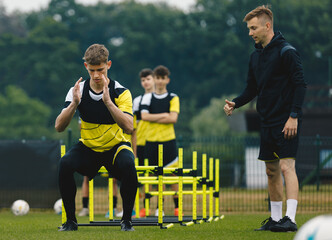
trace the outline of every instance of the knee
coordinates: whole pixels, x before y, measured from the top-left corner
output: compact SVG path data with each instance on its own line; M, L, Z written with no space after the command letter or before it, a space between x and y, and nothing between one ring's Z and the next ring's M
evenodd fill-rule
M119 159L118 160L118 166L121 173L121 176L122 180L120 181L127 180L131 180L136 179L137 182L137 174L135 166L134 157L132 153L130 151L130 156L128 153Z
M273 178L278 175L280 174L280 169L278 168L267 167L266 169L266 173L268 177L269 178Z
M59 172L60 174L66 172L71 169L71 165L70 160L66 155L62 157L59 162Z
M289 163L285 161L281 161L280 163L280 167L281 171L284 176L290 173L296 172L295 171L295 166L293 164L289 164Z

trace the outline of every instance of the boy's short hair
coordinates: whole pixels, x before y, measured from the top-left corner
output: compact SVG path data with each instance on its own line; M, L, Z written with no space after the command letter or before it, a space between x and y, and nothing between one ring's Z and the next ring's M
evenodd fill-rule
M141 78L146 77L150 75L154 76L153 75L153 73L152 69L148 68L144 68L146 69L142 69L139 74L140 79Z
M258 7L251 11L244 17L243 21L246 22L250 21L251 19L255 17L259 17L263 16L267 18L267 19L271 21L271 22L273 26L273 12L271 10L269 5L261 5L263 6L258 6Z
M94 45L89 46L86 51L84 55L83 59L87 64L92 65L99 65L102 63L107 63L109 55L109 51L108 50L104 45L100 44L92 44Z
M162 76L160 77L168 76L166 77L170 76L170 72L168 68L162 65L158 65L160 66L155 67L153 71L155 77L156 76Z

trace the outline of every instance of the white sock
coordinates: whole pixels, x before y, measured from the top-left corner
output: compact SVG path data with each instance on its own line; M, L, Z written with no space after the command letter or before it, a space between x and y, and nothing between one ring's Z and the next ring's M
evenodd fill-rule
M282 201L272 201L270 202L271 206L271 216L272 220L277 221L279 221L282 217Z
M288 216L292 221L293 222L295 223L295 218L297 207L297 205L298 201L294 199L288 199L287 202L287 207L286 216Z

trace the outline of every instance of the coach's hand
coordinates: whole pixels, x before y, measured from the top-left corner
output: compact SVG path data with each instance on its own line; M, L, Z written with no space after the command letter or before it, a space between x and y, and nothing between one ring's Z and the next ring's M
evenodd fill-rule
M290 139L294 138L297 134L298 120L299 119L295 118L289 117L289 118L286 123L282 131L284 134L284 138L286 139Z
M224 111L228 117L229 116L232 115L233 109L234 111L235 103L230 101L229 102L226 98L225 102L227 103L224 105Z

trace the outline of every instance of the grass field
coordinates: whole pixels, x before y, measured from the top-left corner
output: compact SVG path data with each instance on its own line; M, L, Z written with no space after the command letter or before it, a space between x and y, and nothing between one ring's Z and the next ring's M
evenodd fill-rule
M294 238L295 233L256 232L252 230L260 226L261 221L268 217L268 214L225 214L224 219L217 222L198 224L193 226L185 227L175 224L174 228L166 229L161 229L158 227L144 227L136 226L134 232L121 232L119 227L79 227L79 230L75 232L58 232L57 229L61 221L60 216L50 212L39 212L33 211L24 216L15 216L8 210L2 210L0 213L0 240L8 240L21 239L34 240L45 239L49 240L56 239L62 240L73 239L94 239L103 240L101 239L132 240L156 240L184 239L197 240L215 239L232 240L256 240L265 239L276 240L280 239L285 240L290 240ZM297 214L297 223L299 227L311 218L315 216L314 214ZM78 218L79 223L88 223L88 216ZM105 220L104 216L96 216L97 221Z

